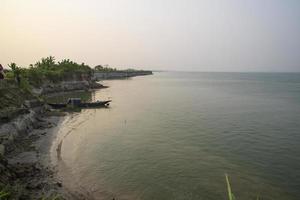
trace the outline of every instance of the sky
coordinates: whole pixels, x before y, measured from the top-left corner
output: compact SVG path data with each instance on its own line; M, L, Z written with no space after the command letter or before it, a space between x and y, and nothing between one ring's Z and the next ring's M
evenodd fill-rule
M93 66L100 64L108 64L115 67L122 68L134 67L140 69L194 71L243 71L300 72L300 0L295 0L0 0L0 63L5 66L12 61L24 67L42 58L50 55L55 56L57 60L67 58Z

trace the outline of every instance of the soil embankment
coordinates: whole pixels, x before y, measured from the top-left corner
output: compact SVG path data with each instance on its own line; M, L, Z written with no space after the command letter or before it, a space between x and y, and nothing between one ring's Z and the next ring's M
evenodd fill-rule
M41 98L36 96L36 94L53 94L66 91L85 90L100 88L106 88L102 85L94 82L80 81L73 81L72 83L68 82L64 82L59 84L44 87L35 91L39 90L39 93L32 93L24 90L14 85L8 85L10 87L0 88L1 97L0 98L0 187L0 191L6 191L12 199L35 199L60 197L66 199L84 199L84 196L75 192L77 191L70 191L66 189L56 175L57 168L51 163L50 156L50 148L55 138L60 123L64 117L64 113L53 111L45 103Z

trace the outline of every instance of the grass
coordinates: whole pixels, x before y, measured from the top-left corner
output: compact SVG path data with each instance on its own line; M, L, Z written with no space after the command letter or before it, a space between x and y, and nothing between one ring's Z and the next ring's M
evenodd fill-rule
M0 190L0 200L7 200L9 197L10 195L11 194L4 189L1 189L3 190Z
M229 179L229 177L226 173L225 176L227 186L228 200L235 200L236 199L233 193L232 192L231 185ZM259 200L259 196L257 196L256 200Z
M228 198L230 200L235 200L235 198L232 192L230 183L229 178L227 174L225 174L226 182L227 186Z
M0 191L0 200L4 200L8 198L9 194L9 193L4 191Z

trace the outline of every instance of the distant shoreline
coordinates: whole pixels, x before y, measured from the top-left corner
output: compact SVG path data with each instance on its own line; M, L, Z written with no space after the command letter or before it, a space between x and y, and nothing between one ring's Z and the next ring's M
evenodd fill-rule
M138 70L130 71L123 70L120 70L116 71L107 72L103 71L95 71L93 75L93 79L96 80L103 80L114 79L118 79L129 78L139 76L151 75L154 73L151 71Z

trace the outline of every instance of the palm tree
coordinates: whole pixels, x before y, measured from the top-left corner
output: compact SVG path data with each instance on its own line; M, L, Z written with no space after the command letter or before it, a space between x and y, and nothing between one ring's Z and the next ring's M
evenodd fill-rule
M103 70L103 66L102 65L98 65L93 68L97 71L102 71Z
M48 57L44 58L43 58L35 64L36 67L40 67L49 70L47 69L51 69L51 68L55 67L55 57L51 56Z
M8 65L11 69L13 73L15 79L18 85L20 85L21 80L20 76L21 70L17 65L16 63L12 63Z

